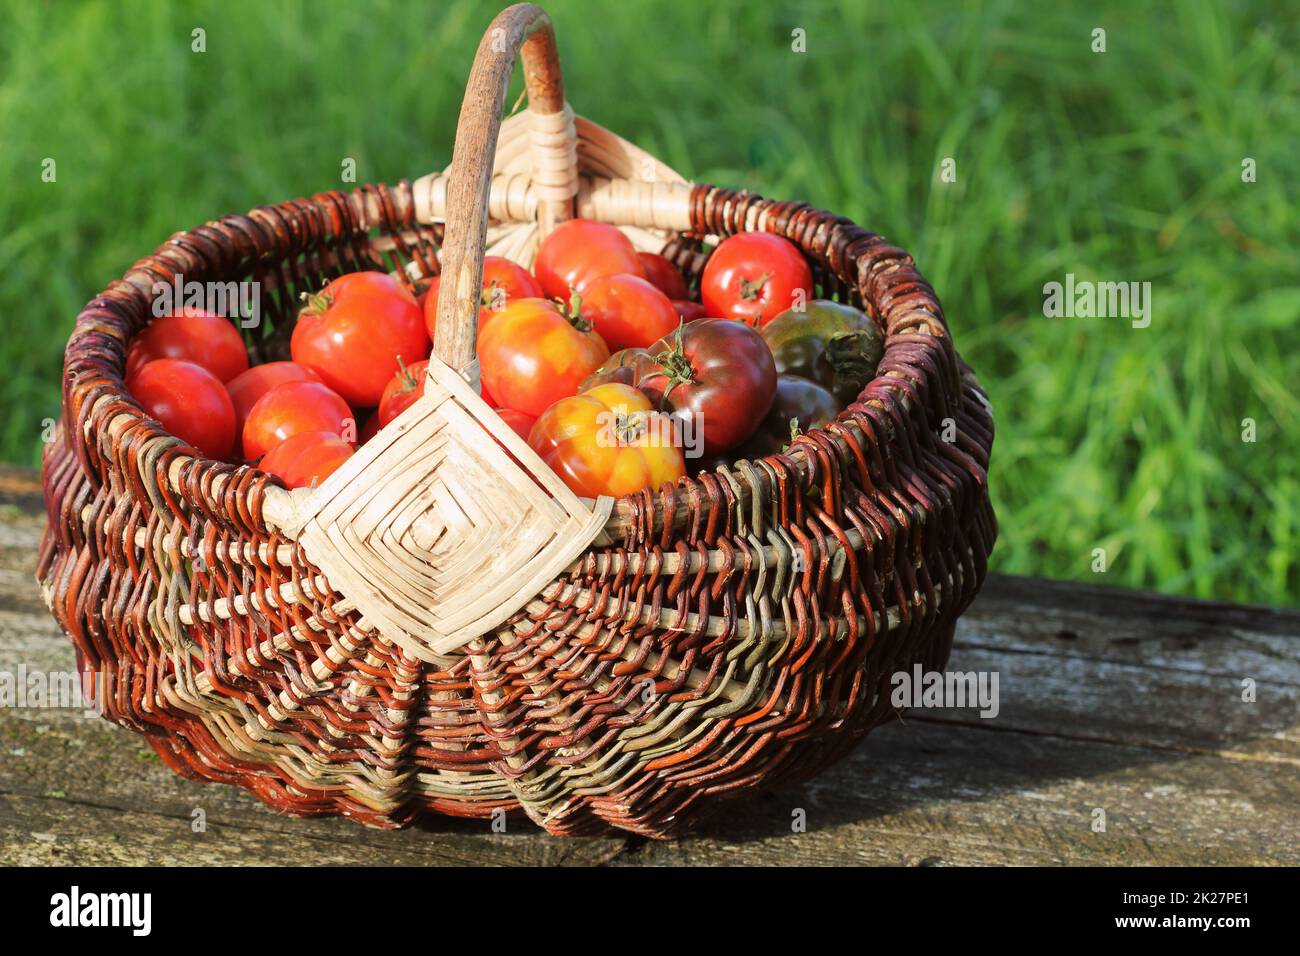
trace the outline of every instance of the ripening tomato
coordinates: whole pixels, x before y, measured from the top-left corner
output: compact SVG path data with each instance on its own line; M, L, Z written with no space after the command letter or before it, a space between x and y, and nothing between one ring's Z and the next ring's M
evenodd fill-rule
M401 362L411 363L426 359L431 349L422 314L410 292L395 279L384 273L370 271L347 274L330 282L323 291L308 298L308 304L300 314L291 339L292 360L313 370L321 380L351 405L359 407L375 407Z
M355 439L357 426L351 410L345 401L327 386L318 382L286 382L270 390L254 404L247 417L242 433L243 452L246 460L256 460L293 435L305 432L327 431L346 440Z
M645 269L631 241L615 226L588 220L574 219L559 224L540 245L534 265L534 273L546 297L568 301L572 289L583 294L588 283L599 277L623 273L645 278Z
M477 349L482 379L489 391L503 406L532 415L539 415L557 400L574 394L579 383L610 356L603 340L580 318L572 321L561 314L552 302L537 297L512 301L478 332Z
M690 297L687 285L682 274L672 262L660 254L639 251L638 256L645 270L648 280L667 296L671 300L686 300Z
M776 394L770 410L755 432L743 445L740 452L743 457L754 458L779 453L792 442L794 436L824 426L835 419L844 406L832 392L816 382L801 376L778 374Z
M278 477L290 488L295 488L319 484L352 456L353 447L334 433L326 431L299 432L289 437L266 454L258 465L260 469Z
M225 384L234 405L236 434L241 436L244 423L251 408L266 392L283 383L293 381L320 381L319 377L309 369L290 361L278 361L252 367L241 373Z
M247 351L242 337L231 321L215 313L193 308L183 308L175 313L155 319L132 339L128 349L126 375L128 379L147 362L160 358L180 359L198 364L213 373L222 383L231 380L249 368Z
M680 326L677 331L646 349L629 349L618 353L581 385L584 389L607 382L631 384L647 395L658 408L670 413L691 454L709 457L732 450L752 434L772 406L778 379L772 355L760 334L747 324L725 319L705 319Z
M486 256L483 263L483 277L479 316L479 329L483 327L490 318L515 299L541 297L543 292L533 276L516 263L502 257ZM442 276L432 278L424 303L424 314L428 336L432 341L435 336L439 291Z
M503 421L513 429L524 441L528 440L531 429L537 418L508 408L501 408L495 410Z
M810 267L797 247L783 238L770 233L746 232L728 237L717 247L706 263L701 280L701 300L710 316L739 320L758 327L793 305L801 295L803 303L812 298L813 279Z
M127 389L148 415L158 420L167 431L186 442L207 457L222 460L229 459L236 443L234 407L226 388L211 371L192 362L170 358L162 358L144 363L127 382Z
M424 392L427 375L428 361L424 360L409 366L401 365L398 372L386 387L378 407L377 414L379 427L384 427L418 399Z
M672 304L681 322L687 323L708 317L708 312L702 304L687 300L673 300Z
M673 331L681 321L669 298L647 280L626 273L594 279L573 301L583 319L588 320L610 349L647 346Z
M574 493L584 497L621 496L675 481L685 475L685 462L672 421L665 415L654 410L645 394L627 385L609 383L556 402L540 416L530 432L529 444Z

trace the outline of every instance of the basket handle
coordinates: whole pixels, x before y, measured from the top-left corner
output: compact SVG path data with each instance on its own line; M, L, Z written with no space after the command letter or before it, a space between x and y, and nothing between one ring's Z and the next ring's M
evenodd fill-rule
M530 111L545 117L562 115L566 109L554 31L548 14L535 4L521 3L506 8L491 23L480 44L469 76L459 118L448 180L441 284L435 328L435 351L440 359L476 386L475 348L492 171L507 90L516 59L521 56ZM573 199L552 198L539 203L539 222L544 234L552 223L571 218Z

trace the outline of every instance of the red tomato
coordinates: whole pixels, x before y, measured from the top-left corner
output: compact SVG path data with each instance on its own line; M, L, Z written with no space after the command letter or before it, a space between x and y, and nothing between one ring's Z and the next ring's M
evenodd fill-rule
M427 358L431 347L421 313L409 291L389 275L377 272L356 272L333 280L321 293L309 297L309 304L300 314L291 339L292 360L315 371L321 380L350 404L359 407L375 407L401 361L409 364Z
M327 431L346 440L355 438L357 426L351 410L341 397L325 385L317 382L286 382L270 390L254 404L248 415L242 432L243 452L246 460L256 460L293 435L306 432Z
M384 427L393 420L418 399L424 392L427 376L428 360L413 363L410 367L402 365L397 373L386 388L380 402L377 413L379 427Z
M507 408L496 409L497 413L507 425L511 427L523 440L527 441L532 427L537 419L533 416Z
M701 280L702 303L710 316L740 320L759 327L792 306L801 292L803 303L812 298L813 279L811 270L798 248L775 234L748 232L730 236L721 243L708 259Z
M482 292L480 298L479 327L482 328L489 318L514 299L541 297L542 292L534 277L519 265L503 257L488 256L484 257ZM434 340L441 275L432 279L424 303L424 315L429 339Z
M619 274L597 278L590 282L582 293L573 300L583 319L588 320L610 349L648 346L676 328L681 320L668 297L648 281L632 275Z
M353 455L353 448L335 433L324 431L312 431L294 434L267 453L258 466L262 470L277 476L290 488L295 488L319 484Z
M148 415L158 420L167 431L191 445L206 457L222 460L229 459L235 446L235 412L230 396L218 378L206 368L188 361L170 358L161 358L144 363L127 382L127 389Z
M685 475L685 462L670 417L655 411L646 395L628 385L609 383L559 401L549 407L535 423L529 435L529 444L576 495L593 498L603 495L622 496L675 481Z
M708 317L708 312L702 304L687 300L673 300L672 304L682 323L687 323Z
M236 420L236 435L242 435L243 425L252 406L268 391L280 384L292 381L320 381L319 377L310 370L293 362L279 361L252 367L241 373L225 384L234 405Z
M778 381L773 358L760 333L743 323L722 319L705 319L680 326L677 332L646 349L631 349L618 352L595 374L580 385L584 390L606 382L631 384L649 396L657 408L671 413L691 457L710 457L733 449L753 433L773 404Z
M660 254L639 251L638 256L646 272L648 280L671 300L685 300L689 298L689 291L683 275L672 262Z
M155 319L133 338L128 349L126 373L128 379L147 362L160 358L169 358L185 360L206 368L222 382L231 380L250 367L243 338L231 321L214 313L198 309L184 308L173 314Z
M477 350L482 378L489 392L506 407L532 415L539 415L554 402L575 393L580 382L599 367L610 355L602 338L593 331L580 329L559 312L554 304L544 299L529 298L512 301L478 333Z
M645 278L645 269L632 243L616 226L586 220L576 219L559 224L540 245L534 266L534 272L546 296L567 302L572 288L582 294L588 283L599 277L623 273Z

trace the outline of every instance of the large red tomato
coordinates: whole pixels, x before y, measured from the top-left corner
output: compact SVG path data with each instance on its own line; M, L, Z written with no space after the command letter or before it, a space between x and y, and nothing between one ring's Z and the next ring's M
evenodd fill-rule
M732 450L752 434L771 408L778 380L772 356L761 336L746 324L724 319L706 319L688 323L647 349L630 349L620 352L580 386L584 389L606 382L628 383L646 393L658 409L671 412L689 457L712 456Z
M378 407L377 414L379 427L384 427L393 420L418 399L424 392L427 376L428 360L408 366L402 365L385 390Z
M575 326L549 301L537 297L512 301L478 332L477 351L484 388L504 406L536 417L554 402L575 393L580 382L599 367L610 355L602 338L593 331Z
M645 278L645 269L632 243L616 226L576 218L558 225L540 245L534 266L534 272L546 296L567 302L572 288L582 294L588 283L599 277L623 273Z
M516 299L542 297L542 290L532 275L519 265L503 257L485 256L483 266L483 280L480 301L479 324L480 330L492 315L504 308L506 304ZM428 337L434 340L439 293L442 276L432 278L424 300L424 313Z
M243 452L246 460L256 460L293 435L305 432L327 431L346 440L355 441L358 427L351 410L338 394L320 382L287 382L270 390L255 403L249 413L242 432Z
M583 319L588 320L610 349L648 346L676 328L680 320L671 300L647 280L626 273L596 278L573 300Z
M399 368L399 361L409 364L426 359L431 349L422 314L411 294L398 281L384 273L367 271L345 275L330 282L322 292L309 297L308 304L301 312L291 338L292 360L313 370L323 382L355 407L376 407L388 383Z
M278 361L252 367L227 382L226 386L234 406L236 418L236 434L241 435L244 422L253 405L268 391L280 384L292 381L320 381L319 377L309 369L290 361Z
M756 326L762 325L793 305L800 296L804 303L813 297L813 277L808 264L796 246L781 237L768 233L747 232L728 237L717 248L706 262L701 281L701 300L710 316L740 320Z
M222 382L228 382L250 367L244 340L229 319L201 309L184 308L170 315L156 318L133 338L128 348L126 374L128 379L147 362L160 358L179 359L195 363L209 370Z
M262 470L277 476L290 488L295 488L319 484L353 455L353 447L334 433L326 431L312 431L294 434L279 444L264 456L258 466Z
M689 300L689 291L683 275L672 262L660 254L639 251L638 256L646 272L648 280L667 296L671 300Z
M593 498L603 495L622 496L677 480L685 474L685 462L670 418L654 410L645 394L627 385L609 383L558 401L547 409L533 426L528 439L530 445L576 495Z
M202 366L181 359L162 358L143 364L127 382L127 389L148 415L158 420L168 432L185 441L207 457L223 460L230 459L236 440L234 406L226 389L214 374Z

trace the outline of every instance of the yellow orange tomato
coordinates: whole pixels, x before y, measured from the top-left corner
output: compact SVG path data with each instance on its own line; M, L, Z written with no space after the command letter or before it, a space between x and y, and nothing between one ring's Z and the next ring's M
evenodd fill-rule
M574 493L584 497L621 496L674 481L685 475L685 462L671 418L655 410L643 392L624 384L612 383L598 386L580 394L557 401L546 410L532 427L529 444Z

